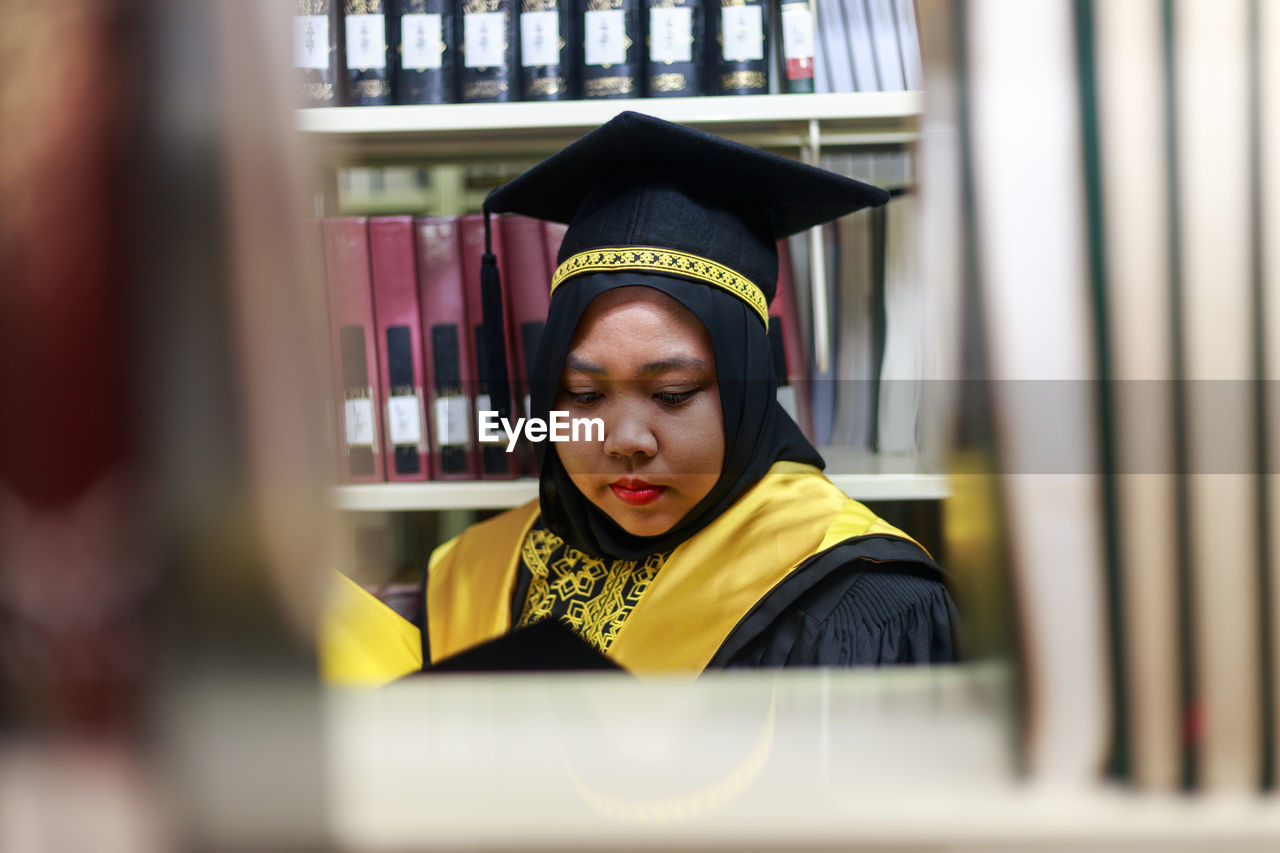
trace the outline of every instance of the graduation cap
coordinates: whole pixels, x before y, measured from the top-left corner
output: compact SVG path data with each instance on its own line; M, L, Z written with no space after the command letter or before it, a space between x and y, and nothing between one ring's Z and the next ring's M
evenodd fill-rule
M630 272L671 276L723 288L747 302L768 326L768 305L776 290L778 263L776 241L862 208L887 203L890 194L879 188L697 130L628 110L489 194L484 205L486 213L512 212L568 224L552 281L552 292L577 276L594 273Z

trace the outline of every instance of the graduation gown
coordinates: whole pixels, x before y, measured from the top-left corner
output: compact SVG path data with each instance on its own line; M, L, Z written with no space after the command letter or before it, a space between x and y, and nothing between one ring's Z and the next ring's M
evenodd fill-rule
M663 557L621 618L607 626L607 635L585 633L614 663L638 673L697 672L710 668L753 666L840 666L952 661L954 609L945 589L941 570L916 542L843 494L812 465L780 461L722 515ZM426 584L426 635L352 584L326 628L325 671L330 681L377 682L420 669L424 654L436 662L503 635L518 624L530 600L534 579L527 547L540 518L535 501L476 525L432 553Z

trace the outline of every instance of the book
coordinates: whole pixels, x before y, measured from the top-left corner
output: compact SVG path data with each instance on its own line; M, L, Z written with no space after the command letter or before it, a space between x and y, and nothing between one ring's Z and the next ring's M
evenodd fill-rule
M853 67L854 88L847 91L878 91L886 88L878 68L877 55L874 43L873 31L868 9L867 0L838 0L838 4L842 7L848 32L847 39L848 46L846 55L850 57Z
M782 47L780 55L783 63L781 76L784 84L784 91L791 93L809 93L815 91L815 18L813 9L807 0L796 2L782 2L780 6L779 19Z
M1175 791L1183 782L1183 725L1181 709L1180 646L1186 642L1188 626L1180 626L1178 599L1177 467L1174 441L1168 171L1164 130L1166 125L1160 11L1154 4L1118 4L1095 6L1094 33L1098 95L1099 152L1105 232L1105 306L1111 332L1108 384L1113 417L1115 520L1119 528L1116 557L1122 588L1122 638L1128 673L1123 696L1128 742L1115 744L1113 764L1122 765L1134 786L1151 791Z
M695 96L703 94L703 75L706 34L704 18L704 0L646 0L645 5L648 20L647 89L649 97Z
M711 75L714 93L721 95L767 94L769 90L769 18L766 4L761 0L717 0L710 11L712 34L709 40L714 60L711 65Z
M430 478L428 428L425 416L421 325L413 221L410 216L372 217L368 223L375 327L377 331L379 389L384 408L383 413L386 479L390 481L416 481Z
M297 103L303 107L330 107L339 105L338 72L341 52L339 47L342 31L337 0L295 0L292 21L292 57L297 79Z
M454 3L445 0L400 0L394 29L395 39L392 55L394 68L394 95L396 104L434 104L449 103L456 100L456 20Z
M1195 691L1187 711L1193 730L1194 785L1204 790L1243 792L1257 789L1262 759L1259 626L1257 608L1259 563L1256 494L1255 412L1249 386L1255 374L1250 292L1252 240L1249 201L1252 182L1249 151L1248 57L1239 49L1249 30L1246 1L1234 0L1203 8L1194 3L1178 3L1172 43L1179 76L1173 107L1175 142L1171 196L1180 238L1170 244L1176 266L1174 285L1175 345L1181 351L1175 381L1182 380L1180 427L1185 437L1186 514L1178 522L1187 533L1193 630ZM1218 201L1205 204L1208 192Z
M905 84L905 89L917 91L924 89L924 80L920 41L914 0L894 0L894 12Z
M585 99L643 97L643 52L645 41L642 29L641 0L584 0L579 32L582 46L581 62L582 94Z
M524 100L562 100L574 97L576 92L576 76L574 72L573 0L520 0L519 31L521 95Z
M1264 225L1260 275L1257 283L1258 321L1271 335L1258 334L1255 345L1261 348L1263 398L1262 402L1264 443L1259 462L1266 493L1262 503L1268 514L1259 528L1265 539L1259 544L1266 562L1260 591L1265 615L1262 626L1265 690L1263 708L1264 734L1263 789L1273 792L1280 786L1280 671L1280 476L1275 476L1280 470L1280 343L1273 332L1280 328L1280 240L1276 237L1280 222L1280 88L1275 82L1280 79L1280 10L1273 4L1258 5L1259 107L1255 112L1260 122L1257 141L1261 161L1262 179L1259 183L1261 218Z
M855 81L853 51L850 41L851 31L846 24L842 0L816 0L818 35L821 46L821 58L823 62L823 73L827 79L830 92L851 92L859 90Z
M513 348L510 318L503 308L500 293L497 307L501 315L496 336L485 330L490 318L485 315L481 271L485 242L484 214L468 214L460 218L462 266L475 367L476 387L474 405L480 459L479 475L481 479L505 479L519 476L520 455L507 451L506 440L484 441L481 435L481 412L494 412L512 422L518 417L511 393L512 381L515 376L512 360ZM509 289L507 254L504 247L501 217L494 216L491 221L491 243L503 289Z
M331 336L333 350L336 406L339 423L340 451L340 478L347 482L371 482L384 480L378 392L376 388L378 362L373 312L367 218L359 217L324 219L323 229L326 276L329 297Z
M880 334L882 330L880 311L883 289L883 208L872 208L841 218L839 226L838 296L832 307L832 318L839 345L834 354L835 412L831 443L867 451L874 448L878 399ZM848 175L855 170L833 164L835 170Z
M840 311L841 273L841 233L848 221L848 217L836 222L827 223L822 226L823 265L827 296L826 305L821 305L815 297L813 324L813 356L810 361L811 371L810 399L813 435L818 446L832 444L837 410L837 398L836 364L839 358L840 342L837 325ZM820 326L825 322L829 350L825 367L818 351Z
M544 247L548 282L552 279L559 262L558 258L560 249L568 226L564 224L543 220L544 234Z
M474 344L466 311L467 303L464 284L459 223L455 217L414 219L426 400L430 421L431 477L441 480L475 479L479 474L473 417L475 378Z
M770 304L769 337L774 350L775 371L779 381L778 400L809 440L813 442L813 429L808 389L809 381L809 363L805 355L806 347L800 326L796 286L789 241L778 240L779 266L778 280L774 298Z
M877 410L876 451L885 454L916 454L920 449L920 439L924 337L922 284L918 268L917 201L913 193L905 192L894 196L885 209L885 220L883 300L884 331L883 348L879 366L879 396Z
M463 102L503 102L517 100L518 84L518 56L516 26L516 0L463 0L456 23L461 65L458 72L459 100Z
M1093 785L1100 776L1112 732L1103 532L1094 338L1088 277L1078 112L1064 113L1062 104L1075 103L1077 78L1073 21L1068 4L1050 4L1033 18L1008 15L1007 8L973 7L968 18L968 49L984 61L970 65L971 76L960 93L972 121L967 131L972 142L964 168L977 179L964 204L977 242L964 248L982 259L980 275L969 275L980 297L967 302L980 308L988 382L976 383L972 395L988 393L999 469L998 485L1017 611L1024 735L1021 764L1041 784L1071 786ZM1022 204L1036 198L1038 215L1028 218Z
M388 30L387 6L385 0L343 0L344 60L344 103L349 106L388 105L392 103L391 68L389 44L394 43Z
M871 38L880 90L885 91L900 91L906 89L906 80L903 65L901 44L899 38L894 8L895 0L865 0Z
M534 379L531 370L549 307L550 297L550 278L545 265L546 249L544 221L520 215L506 215L501 218L502 242L506 255L506 266L509 276L503 282L514 342L513 375L513 389L520 406L518 414L527 418L530 412L529 397Z

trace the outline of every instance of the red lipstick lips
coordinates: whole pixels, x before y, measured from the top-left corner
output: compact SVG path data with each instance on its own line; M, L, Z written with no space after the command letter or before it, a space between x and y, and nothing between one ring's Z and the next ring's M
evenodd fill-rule
M658 499L665 492L666 486L653 485L640 480L623 478L610 484L610 488L619 499L625 503L635 506L640 506L648 504Z

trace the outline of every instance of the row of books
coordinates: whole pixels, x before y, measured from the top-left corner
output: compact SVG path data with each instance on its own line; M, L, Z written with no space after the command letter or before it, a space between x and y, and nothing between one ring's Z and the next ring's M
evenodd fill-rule
M751 94L785 92L897 90L920 87L920 58L913 0L827 0L771 3L764 0L370 0L296 0L293 21L293 64L299 74L299 101L302 106L351 106ZM779 70L775 80L770 71L776 54ZM774 45L771 32L781 32L781 45Z
M527 447L509 453L506 444L478 441L479 411L504 409L523 417L529 411L530 371L549 305L551 279L565 226L516 215L493 217L491 241L502 281L505 358L487 359L480 270L484 241L484 216L473 214L460 217L339 217L320 222L329 296L335 401L333 420L339 440L340 479L346 482L404 481L515 478L532 470ZM782 278L771 312L771 333L780 383L779 398L798 421L807 426L807 400L795 394L808 376L791 281L788 243L780 242Z
M1001 8L973 7L967 21L973 76L954 90L934 92L933 122L962 129L953 138L926 138L922 156L935 165L951 157L968 179L932 183L932 253L956 271L968 323L964 375L987 375L990 383L965 383L967 395L986 397L987 434L1001 475L987 506L998 507L1013 599L1023 676L1025 767L1039 778L1075 784L1107 773L1144 790L1243 794L1280 788L1280 552L1274 531L1280 530L1280 346L1280 256L1270 235L1280 226L1280 187L1275 129L1280 127L1280 90L1269 88L1280 52L1280 16L1273 5L1231 0L1208 5L1143 2L1045 5L1041 15L1012 22ZM959 68L954 44L929 45L930 63ZM991 570L957 560L950 567L958 577ZM982 507L968 508L969 555Z

